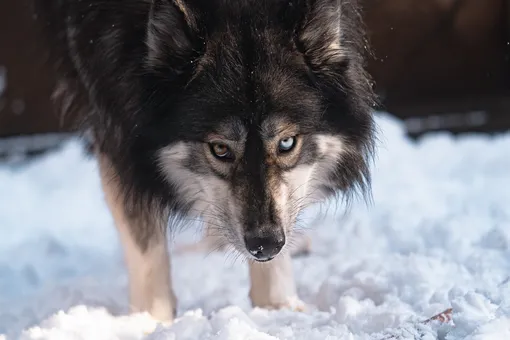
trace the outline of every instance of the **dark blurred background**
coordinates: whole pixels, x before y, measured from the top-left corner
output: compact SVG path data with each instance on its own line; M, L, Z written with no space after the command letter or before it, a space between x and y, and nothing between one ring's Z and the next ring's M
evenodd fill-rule
M474 132L491 133L509 130L510 124L510 0L364 0L365 19L374 56L369 62L369 70L376 83L376 88L382 99L382 109L404 120L411 136L418 137L430 131L450 131L454 133ZM29 6L30 0L0 0L0 157L20 151L38 153L56 145L62 136L71 131L60 122L52 107L50 96L53 79L48 69L44 67L44 52L40 47L37 29L33 23ZM25 143L15 143L22 138Z

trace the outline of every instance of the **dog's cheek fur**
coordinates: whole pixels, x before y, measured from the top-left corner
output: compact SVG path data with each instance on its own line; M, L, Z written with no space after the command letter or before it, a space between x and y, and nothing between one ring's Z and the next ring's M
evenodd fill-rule
M337 189L337 183L330 178L339 170L342 171L342 164L347 154L351 151L345 142L345 138L341 135L319 134L313 138L315 145L314 156L315 160L308 164L301 164L289 171L285 175L285 182L290 193L289 200L290 218L294 220L301 210L315 203L317 203L329 197L332 189Z
M316 176L315 184L322 199L326 199L335 196L343 195L346 200L349 200L353 194L358 193L365 197L370 194L369 154L367 152L367 146L362 143L357 146L346 137L338 135L323 135L317 137L317 144L322 155L317 167L319 170Z
M201 218L213 232L215 236L219 236L235 246L242 240L239 220L240 214L239 204L228 183L217 176L210 170L204 155L197 152L200 148L196 143L177 142L161 149L158 153L158 162L160 171L167 182L174 190L181 201L179 205L187 208L187 218L193 220Z
M285 173L282 185L288 187L287 191L290 193L288 200L289 212L291 216L295 218L300 210L308 205L312 199L312 194L310 186L312 185L316 164L310 165L302 164Z
M309 191L316 165L302 164L285 173L283 176L283 180L280 185L281 187L281 192L286 193L279 198L281 199L276 201L281 208L282 215L281 220L285 222L283 223L287 235L291 235L298 215L301 211L313 201L313 193Z
M189 156L190 152L190 145L184 142L179 142L162 148L158 153L158 162L160 170L164 177L171 187L178 193L180 198L184 202L180 202L182 206L191 206L199 198L198 195L202 193L202 189L196 175L195 175L185 167L185 163Z

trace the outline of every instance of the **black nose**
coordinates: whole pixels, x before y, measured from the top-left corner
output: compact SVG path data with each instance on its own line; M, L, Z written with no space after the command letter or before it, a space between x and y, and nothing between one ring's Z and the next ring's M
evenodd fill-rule
M246 249L254 256L257 261L263 262L268 261L274 258L281 250L285 244L285 237L251 237L245 239Z

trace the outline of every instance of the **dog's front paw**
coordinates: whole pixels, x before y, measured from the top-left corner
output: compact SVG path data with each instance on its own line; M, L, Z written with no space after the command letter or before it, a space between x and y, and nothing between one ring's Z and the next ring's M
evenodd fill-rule
M263 308L269 310L288 310L296 312L305 312L309 309L306 303L304 302L296 296L293 296L286 299L285 301L277 303L268 303L260 304L254 303L254 307Z
M308 305L296 296L293 297L290 297L286 302L286 303L281 306L280 309L288 309L292 311L299 312L304 312L308 310Z

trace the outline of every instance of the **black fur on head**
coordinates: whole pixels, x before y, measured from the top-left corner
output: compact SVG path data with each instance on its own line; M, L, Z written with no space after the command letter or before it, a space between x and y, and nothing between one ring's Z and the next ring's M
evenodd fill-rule
M186 203L179 200L174 186L166 182L157 164L157 152L175 141L203 142L206 135L217 128L218 123L233 117L239 119L247 130L257 129L268 116L279 115L298 125L303 135L316 133L341 135L349 150L330 175L324 191L349 193L356 189L365 192L369 189L369 171L368 160L373 148L373 121L372 112L375 102L370 80L364 69L365 41L358 0L162 0L58 1L36 0L41 20L46 26L60 78L59 96L66 104L63 109L73 112L93 133L98 150L110 158L132 203L142 203L146 209L152 206L167 206L176 212L186 208Z

